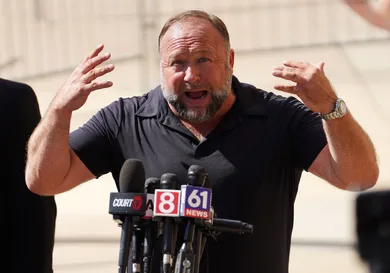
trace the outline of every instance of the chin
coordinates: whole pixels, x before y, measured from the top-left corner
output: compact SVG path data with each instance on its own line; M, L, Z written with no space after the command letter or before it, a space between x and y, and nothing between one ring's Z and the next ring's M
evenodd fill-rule
M188 121L192 122L197 123L203 122L209 119L210 118L207 114L205 110L204 109L201 113L198 108L198 111L194 111L191 109L186 110L189 112L185 113L184 118Z

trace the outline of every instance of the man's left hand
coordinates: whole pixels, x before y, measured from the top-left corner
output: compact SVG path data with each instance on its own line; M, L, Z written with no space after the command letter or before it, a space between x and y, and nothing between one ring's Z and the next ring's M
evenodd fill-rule
M296 84L288 85L275 84L274 89L297 95L307 107L314 112L318 112L322 114L327 114L333 111L335 106L335 101L337 100L337 96L329 81L325 75L323 68L324 68L324 61L315 66L307 62L291 61L283 61L283 65L275 67L272 74L277 77L285 79L293 82Z

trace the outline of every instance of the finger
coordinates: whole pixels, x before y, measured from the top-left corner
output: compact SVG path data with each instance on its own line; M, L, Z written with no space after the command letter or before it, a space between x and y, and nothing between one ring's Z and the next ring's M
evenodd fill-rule
M91 92L97 90L111 87L113 84L113 82L109 81L105 81L103 82L93 82L85 85L83 89L84 92Z
M95 57L103 50L104 46L103 44L99 44L86 58L86 60L91 59Z
M101 64L109 59L110 59L111 55L110 53L107 53L103 55L99 55L89 60L83 64L82 63L81 72L84 74L88 73L90 70Z
M285 85L275 84L274 87L274 89L285 92L293 94L297 94L298 93L297 90L296 86L290 85Z
M301 70L297 68L288 67L284 66L277 66L272 69L275 71L282 71L294 73L298 73L302 71Z
M86 74L84 75L82 79L84 83L88 83L87 84L91 82L97 78L102 76L114 70L115 66L112 64L108 65L103 67L95 68L91 70Z
M324 71L324 67L325 63L324 62L320 62L317 66L323 73Z
M286 66L296 68L305 69L309 67L310 65L309 63L305 62L289 60L284 60L282 63Z
M281 68L277 68L273 70L272 74L273 76L281 78L292 81L296 83L298 83L303 82L303 78L298 74L296 70L292 69L288 69L284 68L280 69Z

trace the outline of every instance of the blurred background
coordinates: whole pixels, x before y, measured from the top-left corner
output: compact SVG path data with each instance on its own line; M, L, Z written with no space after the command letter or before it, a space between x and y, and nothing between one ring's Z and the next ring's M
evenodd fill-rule
M119 97L129 97L143 94L159 84L159 69L157 46L157 38L163 24L171 15L187 9L199 9L214 13L226 23L231 36L231 43L236 52L234 74L243 82L247 82L265 90L275 92L272 87L278 80L271 75L272 68L286 59L292 59L317 63L324 60L326 73L340 97L344 98L355 117L371 137L376 147L380 162L380 175L378 185L373 189L390 189L390 182L390 144L390 106L390 33L371 26L351 11L342 1L336 0L191 0L11 0L0 0L0 77L28 83L37 94L43 115L55 93L82 59L98 44L102 43L106 46L104 52L110 52L116 68L107 78L114 82L114 87L93 93L84 107L73 114L72 130L83 124L98 110ZM325 272L361 273L368 272L355 250L354 209L356 193L342 191L311 175L304 172L295 206L295 218L290 263L290 273ZM57 196L58 215L54 256L54 268L56 273L116 272L120 231L108 213L108 193L116 190L111 176L107 175Z

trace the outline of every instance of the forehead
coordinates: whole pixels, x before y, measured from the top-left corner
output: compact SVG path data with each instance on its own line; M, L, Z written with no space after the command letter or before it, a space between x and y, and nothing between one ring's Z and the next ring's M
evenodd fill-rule
M208 21L204 19L194 18L186 18L172 25L166 32L161 41L161 47L160 49L162 54L168 54L174 51L187 51L191 52L196 51L209 51L217 53L221 50L225 51L225 43L223 37L213 25Z

